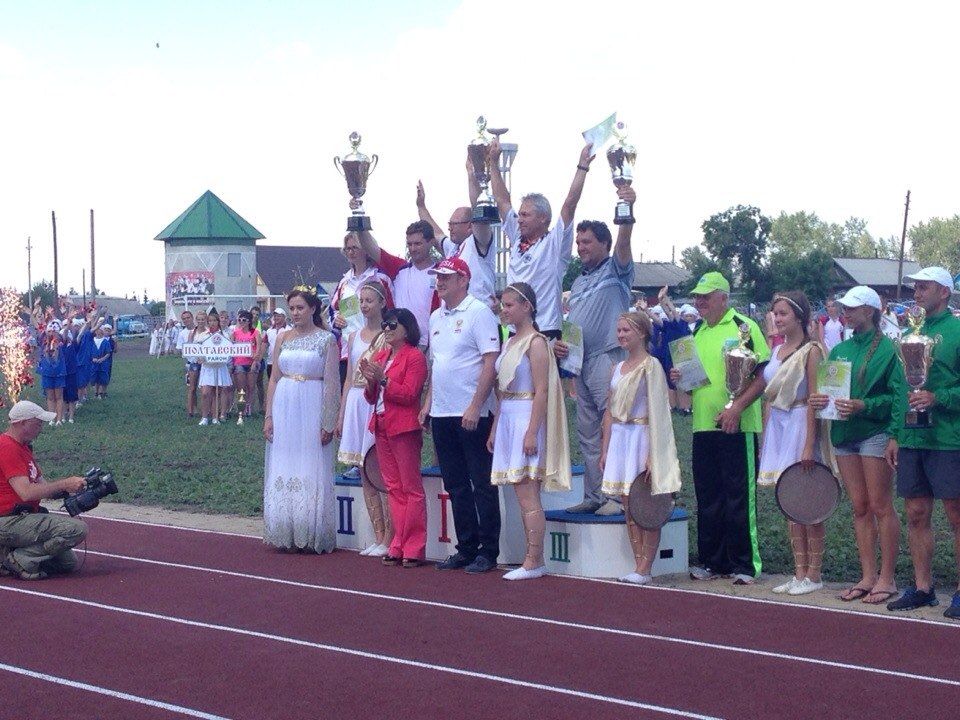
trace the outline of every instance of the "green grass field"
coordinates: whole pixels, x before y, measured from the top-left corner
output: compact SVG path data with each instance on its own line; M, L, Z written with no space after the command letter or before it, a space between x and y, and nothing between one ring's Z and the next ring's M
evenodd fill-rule
M38 460L48 478L81 473L94 464L112 468L120 488L119 502L201 512L257 515L261 512L264 443L261 434L262 418L255 417L243 426L231 424L200 428L185 415L182 362L175 357L149 358L144 340L122 341L107 400L92 400L78 411L76 424L46 429L34 445ZM860 578L849 503L844 502L828 523L824 575L831 580L854 581ZM789 572L792 564L784 520L777 510L772 491L760 490L758 497L758 526L765 572ZM940 506L935 515L937 545L934 570L941 587L957 583L951 533ZM689 460L691 433L689 418L675 418L675 429L684 483L681 503L695 516L695 502ZM903 585L911 580L911 570L903 531L897 579ZM696 558L696 525L690 522L691 562ZM425 464L432 464L432 447L428 438L424 453ZM574 462L580 462L575 433L571 432ZM39 401L39 391L31 388L24 397Z

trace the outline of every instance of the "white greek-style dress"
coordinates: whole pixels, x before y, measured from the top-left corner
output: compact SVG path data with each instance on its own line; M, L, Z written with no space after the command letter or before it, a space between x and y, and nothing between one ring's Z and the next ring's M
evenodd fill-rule
M155 356L159 356L161 345L161 337L162 331L159 327L152 331L149 349L149 354Z
M757 483L762 486L774 486L783 470L801 460L807 432L806 425L808 386L805 376L797 390L797 398L793 407L788 410L779 409L770 404L763 434L759 471ZM782 364L780 353L785 346L781 345L776 348L763 372L764 380L769 384Z
M543 481L546 470L545 448L546 444L546 421L542 423L537 434L537 454L530 456L524 454L523 443L529 424L533 406L534 386L529 358L526 353L519 360L514 377L507 390L501 397L494 444L491 479L493 485L517 484L527 479ZM507 342L497 359L496 368L499 374L502 359L509 346Z
M354 373L345 379L350 385L345 401L342 435L337 459L344 464L361 466L366 453L375 442L375 438L368 428L370 419L373 413L373 407L364 396L365 380L358 370L361 357L368 351L370 344L362 339L360 330L350 334L348 341L349 361Z
M617 497L628 494L631 486L636 477L646 470L649 456L649 439L647 389L647 381L644 376L639 382L630 417L626 423L612 422L610 436L602 482L601 491L607 495ZM615 390L622 377L623 361L616 365L610 383L611 391Z
M332 334L324 329L308 335L284 341L274 372L282 372L272 399L273 441L266 443L264 491L264 541L274 547L304 549L320 553L334 551L336 536L333 442L322 447L320 440L321 429L331 432L335 429L339 406L339 348Z

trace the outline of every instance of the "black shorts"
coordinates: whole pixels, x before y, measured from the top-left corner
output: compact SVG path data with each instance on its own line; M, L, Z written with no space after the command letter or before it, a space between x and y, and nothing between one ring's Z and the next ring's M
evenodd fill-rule
M905 498L931 497L938 499L960 499L960 450L940 450L899 448L896 485L898 496Z

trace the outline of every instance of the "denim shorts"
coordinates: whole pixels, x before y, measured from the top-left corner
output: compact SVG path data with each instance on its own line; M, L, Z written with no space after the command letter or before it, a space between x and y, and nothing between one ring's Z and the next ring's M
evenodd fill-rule
M185 361L185 371L189 373L190 372L194 372L199 373L200 369L200 363L198 362Z
M243 365L235 364L232 366L234 372L249 373L252 371L253 365Z
M865 457L879 458L883 458L885 449L890 438L889 434L883 433L879 433L859 441L834 446L835 454L839 457L857 455Z

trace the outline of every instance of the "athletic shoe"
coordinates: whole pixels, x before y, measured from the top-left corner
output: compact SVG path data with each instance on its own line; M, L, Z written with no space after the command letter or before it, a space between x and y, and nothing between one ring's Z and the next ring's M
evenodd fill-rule
M958 591L953 594L951 604L944 612L945 617L953 619L960 619L960 591Z
M645 585L651 583L653 579L651 575L644 575L636 572L632 572L620 577L619 580L621 582L638 585Z
M609 499L596 510L594 514L600 516L611 516L623 514L623 508L622 504L612 499Z
M473 562L468 565L464 568L464 572L471 574L479 574L487 572L496 568L496 563L487 557L482 555L478 555Z
M784 583L773 588L771 591L776 594L784 594L790 591L800 583L795 577L791 577L788 582Z
M743 586L747 585L751 585L755 584L756 580L754 576L742 573L732 574L733 585Z
M218 418L213 418L211 424L214 425L219 425L221 422L221 420L216 419Z
M360 472L359 467L353 466L345 471L343 474L343 478L354 479L360 479Z
M373 543L358 553L362 556L369 556L373 550L379 547L377 543Z
M808 594L823 589L823 582L815 582L806 577L803 578L803 579L796 583L794 587L788 590L788 594L794 596Z
M198 426L206 426L210 424L210 420L208 418L204 417L205 418L202 418L198 424Z
M379 544L370 549L367 556L374 557L383 557L387 555L389 551L389 547L383 544Z
M70 418L66 421L70 424L74 424L74 422L75 422L73 418Z
M518 580L523 580L539 578L547 574L545 565L532 569L526 569L521 566L503 575L503 579L511 581ZM465 571L470 572L469 568Z
M465 556L458 552L450 556L445 560L437 564L436 567L439 570L451 570L464 568L472 564L474 560Z
M25 570L14 557L12 552L8 552L2 559L2 567L10 574L22 580L39 580L44 579L48 576L45 572L39 571L31 573Z
M927 606L935 606L939 605L939 601L936 597L933 587L928 591L922 591L913 586L909 586L903 592L900 598L887 604L887 609L891 611L912 610Z
M712 570L705 567L695 566L689 569L689 574L691 579L699 581L704 581L715 580L721 576Z
M584 501L574 506L565 509L565 512L573 514L591 514L596 512L601 507L601 503L593 500L584 500Z

